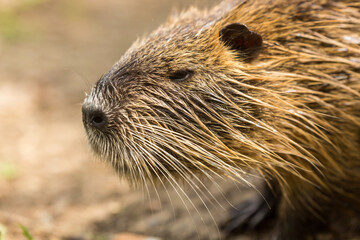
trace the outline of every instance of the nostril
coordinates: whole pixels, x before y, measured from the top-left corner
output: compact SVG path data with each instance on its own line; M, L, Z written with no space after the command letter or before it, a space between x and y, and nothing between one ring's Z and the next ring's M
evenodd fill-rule
M100 124L103 123L104 120L103 120L102 116L96 116L92 118L92 122L96 124Z
M100 109L88 104L84 104L82 107L83 121L84 125L87 126L93 127L99 129L105 128L108 122L108 119L105 113Z
M99 111L95 111L89 114L89 123L93 126L97 128L101 128L105 127L106 123L107 123L107 119L104 113Z
M102 114L98 113L96 113L91 117L90 122L91 123L95 126L100 126L104 124L105 122L105 118Z

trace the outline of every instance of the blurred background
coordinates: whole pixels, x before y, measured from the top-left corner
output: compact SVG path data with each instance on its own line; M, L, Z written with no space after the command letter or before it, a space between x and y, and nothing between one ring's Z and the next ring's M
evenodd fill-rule
M209 7L215 4L217 0L155 0L19 0L0 0L0 202L0 240L27 239L65 239L69 240L96 239L133 239L126 232L158 237L162 239L219 239L219 234L216 225L225 219L231 200L237 196L233 183L226 183L220 186L208 186L215 197L208 199L204 198L205 206L195 192L188 191L192 204L183 196L184 202L177 196L176 192L159 190L159 198L153 189L148 191L130 189L126 182L121 181L108 166L93 158L87 145L86 138L81 119L81 104L85 95L93 83L115 63L136 38L152 31L175 9L184 9L190 6ZM223 194L227 200L219 200ZM214 198L221 203L214 204Z

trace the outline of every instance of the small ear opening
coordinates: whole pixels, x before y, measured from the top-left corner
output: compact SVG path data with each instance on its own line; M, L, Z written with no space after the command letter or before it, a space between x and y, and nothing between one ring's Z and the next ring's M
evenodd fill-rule
M224 27L219 33L220 39L224 44L234 50L238 51L238 56L247 59L251 59L256 56L258 52L262 47L262 37L258 34L249 30L244 24L237 23L233 23Z

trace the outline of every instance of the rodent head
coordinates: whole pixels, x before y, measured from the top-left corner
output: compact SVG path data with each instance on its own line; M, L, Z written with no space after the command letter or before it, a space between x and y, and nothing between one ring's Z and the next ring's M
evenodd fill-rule
M247 84L236 79L243 73L238 67L251 61L263 44L260 35L249 30L245 25L237 23L229 24L224 20L195 19L184 14L181 18L161 27L146 39L136 42L112 69L99 80L86 98L82 108L83 120L91 147L98 156L111 162L120 175L132 180L157 177L171 178L175 175L183 177L191 176L195 172L218 172L227 169L228 173L238 171L233 169L236 164L241 164L234 159L241 157L247 150L245 145L241 154L233 149L235 137L238 142L250 132L250 127L259 111L255 105L249 103L243 93L249 90L239 91Z

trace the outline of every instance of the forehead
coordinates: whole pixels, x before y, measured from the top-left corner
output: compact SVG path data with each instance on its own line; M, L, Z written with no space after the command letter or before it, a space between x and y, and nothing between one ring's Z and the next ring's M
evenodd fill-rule
M129 73L134 74L149 74L162 75L172 71L181 70L185 68L200 66L202 63L207 64L212 61L208 59L209 54L204 54L217 46L211 39L211 29L216 21L209 15L195 9L191 9L177 17L172 19L144 38L137 40L115 64L108 73L103 76L103 78L110 79L120 75Z
M136 41L120 60L115 64L114 68L126 68L130 69L135 67L144 70L148 70L149 67L157 66L157 68L162 67L181 67L182 64L195 63L199 61L199 58L204 51L204 49L208 47L206 41L206 36L204 32L200 32L205 23L198 21L197 24L181 23L162 26L147 37L143 39Z

